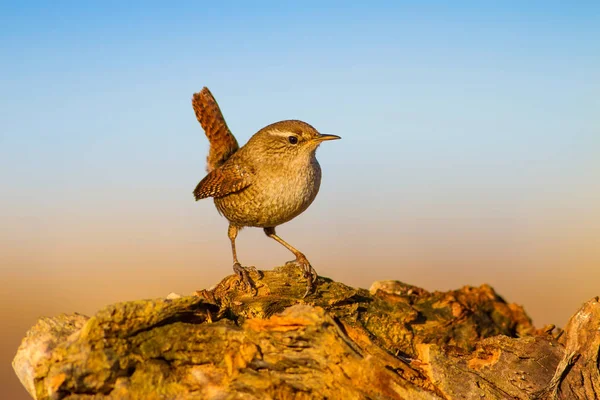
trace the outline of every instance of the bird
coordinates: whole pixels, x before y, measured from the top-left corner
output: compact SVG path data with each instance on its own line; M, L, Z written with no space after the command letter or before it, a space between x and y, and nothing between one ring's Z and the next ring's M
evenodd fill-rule
M261 227L268 238L272 238L294 254L295 260L289 262L300 267L307 282L305 297L315 290L318 275L304 254L276 234L276 227L290 221L305 211L317 197L321 182L321 168L316 158L316 151L321 143L342 138L332 134L322 134L309 124L299 120L284 120L270 124L257 132L241 148L227 125L217 102L208 88L204 87L201 91L192 95L192 105L197 119L204 130L209 143L209 149L206 166L207 175L198 183L193 192L196 201L212 197L219 213L229 221L228 233L233 259L233 269L242 285L256 291L254 284L247 271L238 260L235 242L239 231L245 227Z

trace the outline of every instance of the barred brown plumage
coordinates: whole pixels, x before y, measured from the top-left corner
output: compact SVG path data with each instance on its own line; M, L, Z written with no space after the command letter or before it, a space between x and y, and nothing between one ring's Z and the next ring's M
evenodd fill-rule
M233 163L211 171L206 177L201 180L194 191L195 198L198 200L209 197L219 198L229 194L237 192L245 188L251 184L250 174L246 172Z
M207 164L206 169L208 173L222 165L239 147L237 141L229 129L224 119L217 102L208 88L204 87L200 92L194 94L192 100L193 108L197 118L205 132L210 144L209 153L207 157Z

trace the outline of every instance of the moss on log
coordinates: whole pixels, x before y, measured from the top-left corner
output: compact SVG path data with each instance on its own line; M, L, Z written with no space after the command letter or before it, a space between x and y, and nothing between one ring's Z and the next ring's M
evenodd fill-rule
M354 288L320 277L317 292L304 300L305 285L295 267L287 266L251 274L259 293L255 296L239 288L235 275L227 277L211 290L202 290L190 296L128 302L108 306L90 318L77 314L41 319L26 335L13 362L14 370L34 399L438 399L598 399L600 395L600 305L597 298L589 301L577 312L563 331L552 327L536 330L521 307L507 303L488 286L468 287L448 292L431 292L396 281L375 282L370 290Z

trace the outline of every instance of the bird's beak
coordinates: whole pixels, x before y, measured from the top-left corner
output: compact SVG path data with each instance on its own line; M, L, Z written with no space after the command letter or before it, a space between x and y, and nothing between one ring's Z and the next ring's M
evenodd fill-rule
M319 134L319 135L315 140L319 141L318 142L341 139L341 137L336 135L328 134Z

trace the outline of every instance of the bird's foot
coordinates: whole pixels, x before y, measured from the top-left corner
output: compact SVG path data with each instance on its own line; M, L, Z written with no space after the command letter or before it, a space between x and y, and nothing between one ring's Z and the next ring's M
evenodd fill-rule
M240 280L241 285L244 290L249 289L252 294L255 295L258 293L255 285L253 281L250 277L248 270L252 271L257 272L256 268L252 267L246 268L241 266L240 262L233 263L233 270L238 276Z
M307 288L305 294L304 292L303 298L307 297L311 293L316 289L316 284L318 276L315 269L311 265L305 256L301 255L294 260L287 262L286 265L292 264L297 266L301 268L303 272L303 277L307 279Z

